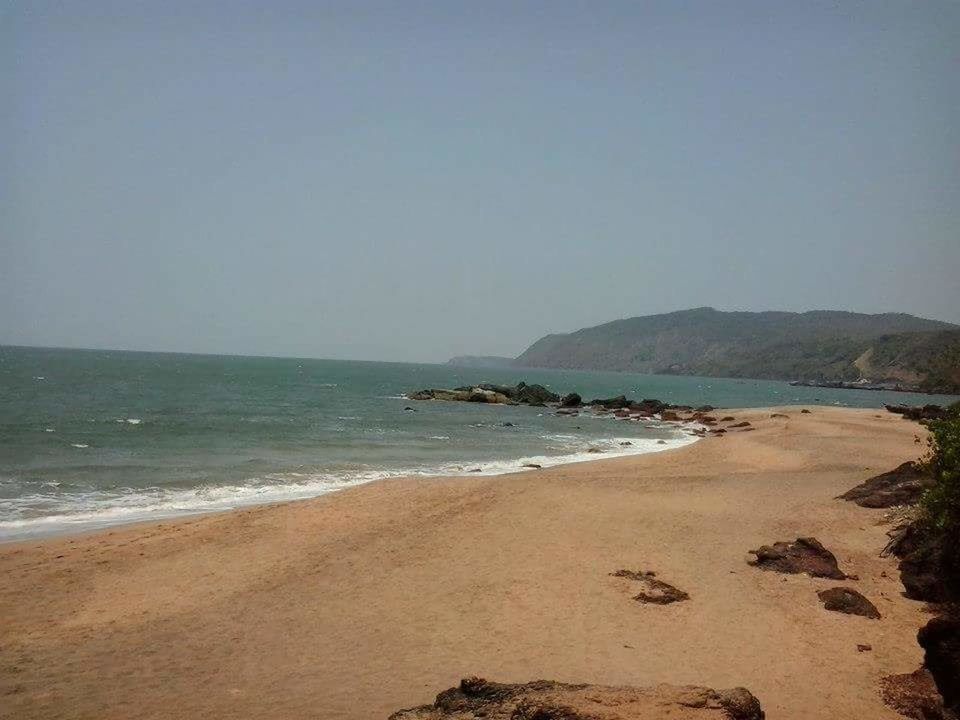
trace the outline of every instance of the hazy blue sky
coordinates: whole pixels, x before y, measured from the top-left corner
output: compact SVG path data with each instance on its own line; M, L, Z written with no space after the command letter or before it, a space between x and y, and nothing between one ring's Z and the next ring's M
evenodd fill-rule
M623 317L705 305L728 309L903 311L960 323L960 2L935 2L508 2L3 2L0 26L0 343L433 361L464 353L516 354L541 335Z

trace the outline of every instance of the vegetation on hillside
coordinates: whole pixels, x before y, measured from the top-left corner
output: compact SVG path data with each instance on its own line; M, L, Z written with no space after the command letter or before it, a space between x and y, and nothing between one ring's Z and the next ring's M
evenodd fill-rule
M803 313L771 312L721 312L707 307L692 310L621 320L561 335L549 335L539 340L517 358L517 366L628 371L646 373L799 380L892 382L918 386L930 392L960 393L960 327L903 314L870 315L835 311L818 311Z

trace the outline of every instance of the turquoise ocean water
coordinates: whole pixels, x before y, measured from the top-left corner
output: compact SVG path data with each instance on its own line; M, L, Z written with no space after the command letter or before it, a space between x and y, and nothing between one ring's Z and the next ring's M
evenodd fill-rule
M675 428L582 415L576 418L559 417L542 408L408 401L402 393L426 387L450 387L487 381L500 383L539 382L561 393L575 389L587 398L624 394L682 404L742 407L793 404L823 404L878 408L887 403L951 402L957 398L864 391L792 387L782 382L567 371L468 369L437 365L0 347L0 541L188 513L222 510L247 504L309 497L375 479L414 474L435 475L465 474L478 468L487 475L516 471L524 461L551 464L675 447L693 439ZM605 450L603 455L586 455L591 446Z

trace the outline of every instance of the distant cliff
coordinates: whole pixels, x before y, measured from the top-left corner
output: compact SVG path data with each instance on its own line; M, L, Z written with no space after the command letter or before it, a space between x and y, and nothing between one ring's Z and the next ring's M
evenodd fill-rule
M534 343L513 362L513 366L624 371L643 373L778 379L835 380L867 379L872 382L898 382L932 392L960 393L960 326L903 314L863 314L839 311L783 312L722 312L708 307L620 320L566 334L547 335Z
M446 364L456 366L478 368L490 368L509 367L513 365L515 361L513 358L494 356L458 356L449 360Z

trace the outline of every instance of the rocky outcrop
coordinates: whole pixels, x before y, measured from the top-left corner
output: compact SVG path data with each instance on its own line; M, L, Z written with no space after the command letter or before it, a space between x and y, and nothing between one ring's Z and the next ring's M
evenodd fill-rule
M629 407L630 403L624 395L603 399L595 399L590 401L587 405L603 407L608 410L620 409Z
M912 673L886 676L880 680L880 694L886 705L902 715L915 720L947 720L942 699L932 676L926 668L920 668Z
M515 386L503 386L488 384L461 387L453 389L426 389L410 393L406 396L412 400L435 400L503 404L514 404L543 405L549 402L558 402L561 398L541 385L535 384L528 385L524 381Z
M862 616L873 619L879 619L881 616L874 604L856 590L848 587L836 587L818 592L818 596L826 609L831 611Z
M813 577L822 577L841 580L847 577L839 568L835 556L813 537L799 538L794 543L778 542L771 546L763 546L756 550L749 551L755 558L750 564L761 569L793 574L805 573Z
M550 720L660 720L668 716L672 720L761 720L765 717L758 700L747 689L715 690L705 687L660 685L646 688L567 684L543 680L520 684L501 684L478 678L465 678L458 686L439 693L433 704L399 711L391 715L389 720Z
M893 470L876 476L842 494L837 498L854 502L862 507L873 508L887 508L902 505L911 505L916 503L924 492L935 484L932 474L920 464L910 461L902 464Z
M560 402L560 407L565 408L574 408L582 406L582 398L577 392L571 392L564 396L563 397Z
M918 641L925 651L924 665L930 672L947 708L955 712L960 712L960 617L942 616L931 620L918 632Z
M612 576L625 578L640 583L642 590L632 599L645 604L665 605L690 599L688 593L656 578L656 573L651 571L641 572L621 569L611 574Z
M932 404L921 406L891 405L884 406L889 412L902 415L909 420L919 421L935 420L946 419L949 415L948 410L939 405Z

